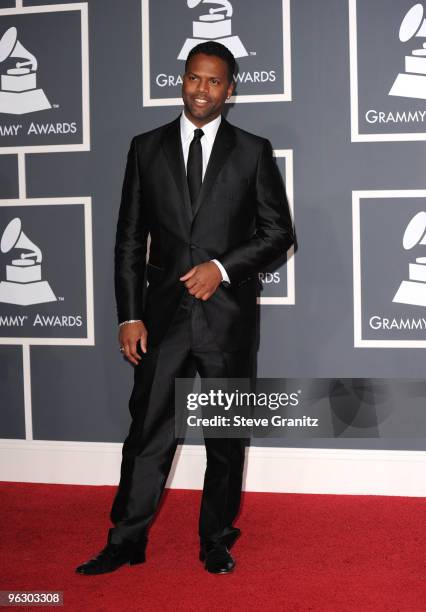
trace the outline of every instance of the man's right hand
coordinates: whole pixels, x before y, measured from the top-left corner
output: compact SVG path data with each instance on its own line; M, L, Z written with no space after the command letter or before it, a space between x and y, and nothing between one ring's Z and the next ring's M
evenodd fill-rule
M129 361L137 366L141 358L140 354L137 351L137 345L139 341L143 353L147 353L147 330L143 322L128 323L119 327L119 344L123 349L122 353Z

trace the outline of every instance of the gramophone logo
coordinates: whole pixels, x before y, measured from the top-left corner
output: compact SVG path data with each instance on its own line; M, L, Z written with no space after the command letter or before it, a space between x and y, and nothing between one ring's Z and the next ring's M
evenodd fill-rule
M393 299L393 302L411 305L426 306L426 257L417 257L415 263L409 263L409 280L403 280ZM416 214L408 224L403 237L403 246L405 250L410 250L419 245L426 245L426 212L423 211Z
M405 72L399 73L388 95L421 99L426 99L426 43L423 43L421 48L414 49L411 54L405 56ZM415 37L426 39L426 21L424 18L424 9L423 5L419 3L410 8L402 21L399 32L399 39L403 44Z
M354 345L358 347L397 348L426 347L426 209L424 205L426 198L426 190L413 189L409 190L376 190L354 191L352 200L353 240ZM384 240L378 241L378 236L387 236Z
M291 101L291 45L290 0L268 0L268 10L257 0L164 0L160 2L153 0L140 0L142 15L142 51L143 105L148 106L182 105L181 93L184 69L183 65L192 49L199 44L213 41L225 45L237 59L238 69L234 77L236 88L235 96L231 99L232 103L274 101Z
M187 0L187 5L191 10L200 5L218 5L217 8L211 7L205 14L201 14L198 19L193 21L193 37L186 39L177 59L182 60L186 60L188 54L193 47L200 43L212 40L219 42L227 47L233 53L234 57L239 58L248 56L248 53L238 35L232 35L232 22L233 8L230 0Z
M416 141L426 140L426 35L426 0L420 3L412 0L400 0L394 3L387 0L349 0L350 77L351 89L351 137L353 142Z
M3 233L0 243L0 251L4 254L10 253L16 250L21 251L19 258L12 259L10 264L6 265L6 280L0 283L0 302L25 306L57 301L56 297L47 281L42 279L41 267L42 257L41 251L23 232L20 218L16 217L10 221Z
M15 66L7 69L5 73L1 72L0 99L0 112L19 115L52 108L43 90L37 87L37 75L38 63L36 57L25 48L17 38L17 27L9 27L0 40L0 70L2 64L10 58L19 58L24 61L15 61Z

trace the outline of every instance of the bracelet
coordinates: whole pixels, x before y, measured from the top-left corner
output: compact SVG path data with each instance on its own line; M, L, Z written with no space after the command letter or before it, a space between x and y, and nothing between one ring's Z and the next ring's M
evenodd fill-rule
M124 321L120 323L119 322L119 327L132 323L138 322L142 322L142 320L138 319L136 320L130 320Z

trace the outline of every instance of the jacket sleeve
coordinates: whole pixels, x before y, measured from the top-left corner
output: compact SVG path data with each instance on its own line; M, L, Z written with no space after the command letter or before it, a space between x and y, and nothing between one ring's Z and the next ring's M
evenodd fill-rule
M220 261L226 270L232 283L242 281L255 274L287 252L294 242L294 234L292 221L284 186L281 175L273 157L272 146L266 138L258 160L256 175L256 209L255 232L250 239L220 256Z
M142 319L143 309L143 287L145 272L148 229L143 212L143 198L136 143L134 137L130 145L125 172L116 234L114 272L115 290L118 320L120 322L131 319Z

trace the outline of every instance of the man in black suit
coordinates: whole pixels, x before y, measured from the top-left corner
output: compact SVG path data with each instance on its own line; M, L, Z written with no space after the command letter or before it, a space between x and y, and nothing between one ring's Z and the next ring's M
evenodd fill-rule
M106 547L95 557L77 568L78 573L93 574L109 572L126 563L144 562L148 527L157 509L177 445L174 423L174 379L199 375L203 378L249 378L252 372L255 349L257 315L258 272L287 251L294 241L292 224L282 179L275 163L269 141L232 126L222 116L226 100L231 97L234 87L235 59L227 48L215 41L199 44L190 53L186 63L182 89L184 109L180 117L166 125L133 138L128 156L119 215L115 253L115 283L118 312L120 349L134 366L134 386L129 405L132 420L129 433L123 445L120 483L110 512L114 527L110 529ZM242 439L205 438L207 464L199 519L200 557L209 573L228 573L236 565L229 550L241 532L233 524L239 509L244 461L244 443ZM146 263L148 233L150 237L149 259Z

